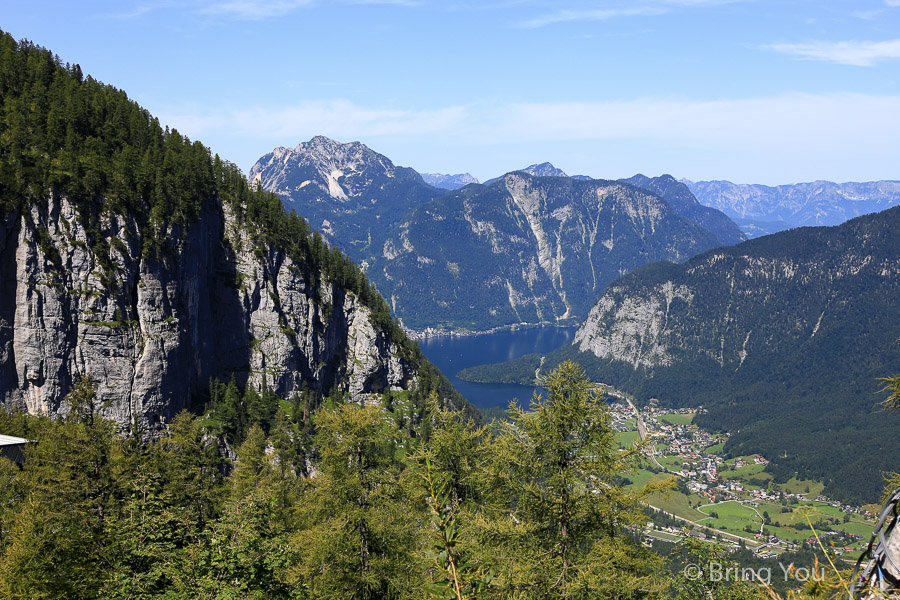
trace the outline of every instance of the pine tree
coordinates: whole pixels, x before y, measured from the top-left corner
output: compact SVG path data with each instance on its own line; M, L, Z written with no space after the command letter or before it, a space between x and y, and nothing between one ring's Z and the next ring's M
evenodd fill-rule
M416 529L409 526L415 522L416 508L406 500L401 478L401 466L394 458L394 429L378 407L344 404L330 410L320 410L315 417L317 429L316 446L319 451L318 474L310 482L312 487L301 501L301 530L291 540L300 560L292 571L293 582L304 584L315 598L369 600L400 597L415 588L419 582L415 565Z
M603 399L578 365L564 362L546 378L547 399L536 394L528 411L511 404L511 422L504 423L493 450L497 454L485 486L494 493L496 512L483 519L482 549L498 569L494 586L500 597L533 598L569 598L594 597L592 590L610 576L618 577L616 565L634 563L624 559L622 536L624 528L645 522L639 502L641 495L628 492L618 484L619 474L631 470L637 451L619 452ZM619 597L629 597L638 591L623 589Z

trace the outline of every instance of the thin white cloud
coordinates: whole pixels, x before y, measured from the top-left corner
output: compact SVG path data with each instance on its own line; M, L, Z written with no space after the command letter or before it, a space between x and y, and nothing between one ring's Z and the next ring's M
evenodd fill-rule
M539 142L570 140L653 140L727 148L739 145L761 148L814 148L821 143L821 148L844 152L874 138L886 142L900 135L900 122L893 116L900 113L900 96L874 96L862 94L793 94L779 97L720 101L694 101L649 98L620 102L582 103L531 103L506 106L495 116L495 125L480 124L485 133L484 142Z
M620 17L637 16L652 16L664 14L668 11L662 7L642 6L644 7L585 10L562 10L555 13L539 16L521 23L522 27L536 28L558 23L577 21L602 21Z
M870 66L885 60L900 59L900 39L876 42L872 41L815 42L802 44L771 44L763 47L779 52L807 60L816 60L855 66Z
M578 9L562 9L555 12L542 15L520 22L521 27L536 28L559 23L579 21L604 21L621 17L646 16L654 16L666 14L678 7L697 7L716 6L741 2L746 2L752 0L647 0L639 3L633 3L629 6L602 8Z
M885 4L890 7L900 7L900 0L885 0Z
M298 8L311 5L314 0L229 0L225 2L217 2L206 5L199 9L200 13L218 15L226 15L245 20L259 20L286 15Z
M320 134L343 140L378 138L387 140L401 138L431 147L446 144L469 147L510 147L520 144L560 144L622 141L650 148L667 147L702 152L715 152L723 156L738 152L783 160L860 161L870 157L877 162L900 160L900 119L900 97L859 94L794 94L782 96L740 100L700 101L651 98L612 102L514 103L500 106L468 105L424 110L364 107L347 100L307 102L274 110L265 107L216 111L162 111L161 121L196 139L227 137L248 146L285 145Z
M111 15L120 18L135 18L155 10L170 9L177 9L193 13L229 17L241 20L262 20L284 16L298 9L321 4L322 0L152 0L137 4L130 11ZM339 0L341 4L358 5L385 5L415 7L423 5L423 0Z

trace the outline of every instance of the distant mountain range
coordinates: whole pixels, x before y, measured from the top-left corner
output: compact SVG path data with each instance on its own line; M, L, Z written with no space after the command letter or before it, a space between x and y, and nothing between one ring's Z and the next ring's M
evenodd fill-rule
M706 181L694 182L682 179L700 203L720 210L733 219L750 238L798 226L835 225L842 223L853 217L880 211L900 204L900 181L882 181L859 183L836 183L825 181L774 186L751 184L737 184L726 181Z
M641 265L660 260L680 261L704 250L743 239L738 229L722 213L700 206L685 187L670 177L659 181L641 176L639 180L619 182L569 176L549 163L535 164L486 184L474 184L452 191L431 186L414 170L396 166L386 157L357 142L344 144L319 136L292 149L279 148L261 158L252 168L249 179L280 196L287 207L306 217L314 227L361 264L407 327L419 330L481 330L522 323L549 323L582 319L611 280Z
M458 189L472 183L479 183L478 179L467 173L462 174L448 175L437 173L421 173L423 180L430 185L439 188L451 190Z
M709 412L696 418L699 424L735 432L725 449L734 455L759 451L774 462L768 470L781 478L818 479L827 482L826 493L837 498L874 501L884 485L880 473L894 470L900 446L896 433L900 417L878 411L880 378L897 372L900 356L896 342L900 328L900 241L900 211L899 207L833 227L801 228L706 252L681 264L661 263L645 266L611 283L578 331L573 345L546 357L546 370L565 358L579 359L592 377L647 400L654 397L671 406L703 405ZM509 364L471 369L465 377L479 381L532 379L538 360L533 357Z

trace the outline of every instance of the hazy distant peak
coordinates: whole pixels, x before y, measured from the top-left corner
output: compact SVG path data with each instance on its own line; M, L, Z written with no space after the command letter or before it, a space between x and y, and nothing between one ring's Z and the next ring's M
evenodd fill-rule
M458 174L424 173L419 173L425 182L435 187L452 190L458 189L472 183L479 183L478 179L468 173Z

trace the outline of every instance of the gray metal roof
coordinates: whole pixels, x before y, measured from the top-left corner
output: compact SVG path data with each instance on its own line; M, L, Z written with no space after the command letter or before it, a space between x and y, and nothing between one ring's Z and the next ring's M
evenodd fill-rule
M4 435L0 434L0 446L16 445L21 444L27 443L29 441L27 439L16 437Z

